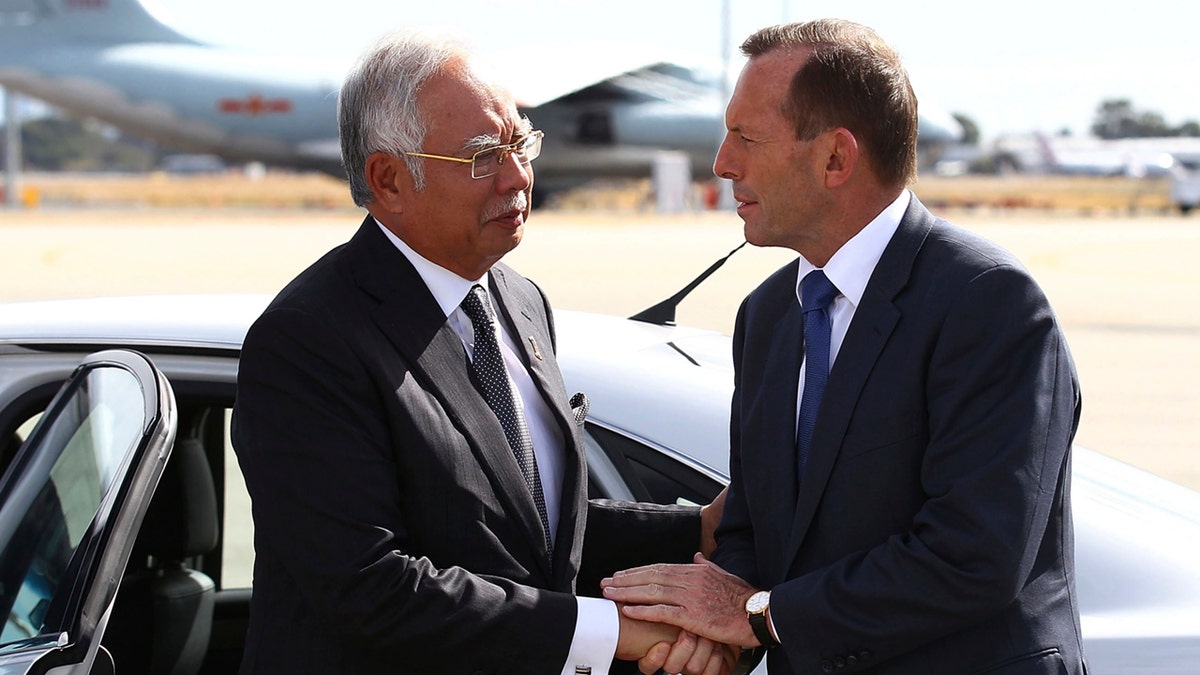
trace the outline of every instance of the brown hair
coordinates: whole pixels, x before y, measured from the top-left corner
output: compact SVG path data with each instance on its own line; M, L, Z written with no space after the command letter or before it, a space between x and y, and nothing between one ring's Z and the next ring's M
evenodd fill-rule
M780 49L810 48L810 56L793 76L781 112L793 121L798 140L811 140L824 131L839 127L847 128L858 140L881 182L891 186L904 186L916 176L917 100L897 52L889 46L869 27L843 20L822 19L808 22L771 26L754 33L741 44L741 52L751 58Z

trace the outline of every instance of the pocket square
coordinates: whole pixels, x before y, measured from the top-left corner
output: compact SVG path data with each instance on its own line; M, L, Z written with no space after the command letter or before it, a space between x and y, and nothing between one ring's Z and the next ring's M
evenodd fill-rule
M577 424L583 424L587 417L590 409L590 402L587 396L581 392L575 394L571 397L569 402L573 412L574 420Z

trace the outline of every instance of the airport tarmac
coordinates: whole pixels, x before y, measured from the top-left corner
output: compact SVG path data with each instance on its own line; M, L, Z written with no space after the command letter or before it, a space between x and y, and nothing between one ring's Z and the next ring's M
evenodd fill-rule
M966 212L946 213L952 220L1009 248L1026 264L1044 288L1063 326L1079 370L1084 402L1077 442L1200 491L1200 314L1200 220L1162 215L1076 217L1038 212ZM306 265L353 233L362 215L354 210L42 210L0 212L0 301L121 294L275 292ZM670 295L742 241L742 223L731 211L659 216L631 213L544 212L533 213L522 245L505 260L540 284L557 307L628 316ZM677 322L730 333L738 303L760 281L795 255L787 251L747 246L681 305Z

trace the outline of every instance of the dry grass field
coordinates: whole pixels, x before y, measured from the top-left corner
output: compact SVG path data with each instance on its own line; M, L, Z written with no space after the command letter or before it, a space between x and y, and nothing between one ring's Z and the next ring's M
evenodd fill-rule
M31 202L47 207L254 208L281 209L327 209L352 208L344 182L324 174L272 172L255 181L235 172L219 175L179 176L159 172L141 176L33 174L22 180L22 192ZM1029 211L1091 215L1164 212L1170 210L1169 181L1107 177L1011 176L920 177L913 190L931 209ZM645 211L653 203L650 180L598 183L576 191L554 196L547 207L563 210ZM695 203L700 203L699 193L707 186L699 184Z

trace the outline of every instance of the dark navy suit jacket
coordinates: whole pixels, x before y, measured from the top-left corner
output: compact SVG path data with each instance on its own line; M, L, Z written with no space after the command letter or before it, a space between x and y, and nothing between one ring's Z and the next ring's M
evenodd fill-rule
M731 484L715 561L760 588L772 589L771 615L784 643L768 655L771 673L1080 673L1083 659L1074 578L1070 500L1070 446L1079 420L1080 394L1072 360L1048 301L1027 272L1007 251L931 215L914 197L871 277L833 365L817 419L805 475L797 488L794 440L798 374L803 352L803 324L795 293L798 262L780 269L745 300L737 318L734 343L736 382L731 424Z

